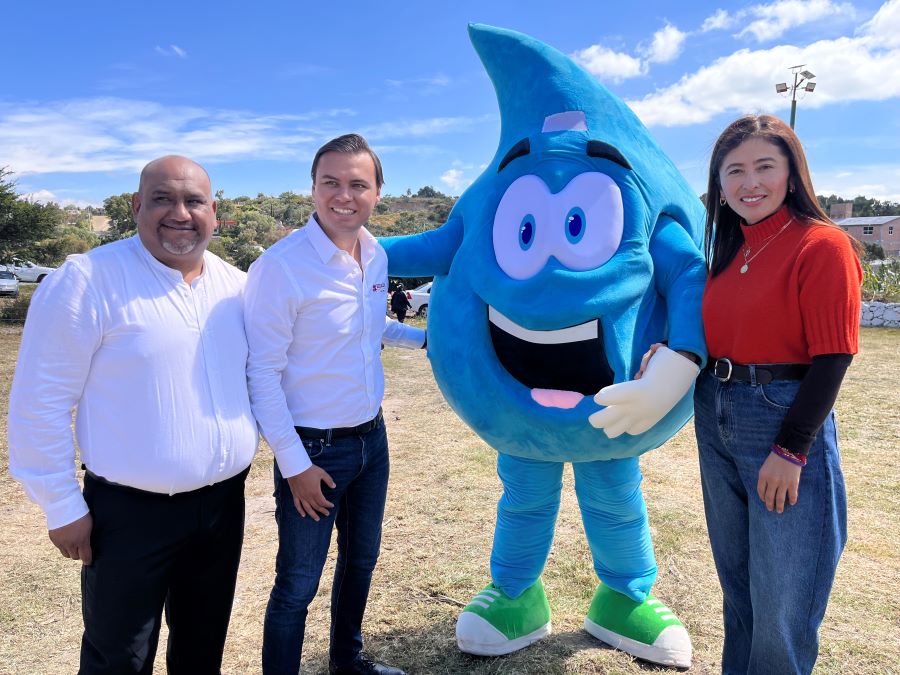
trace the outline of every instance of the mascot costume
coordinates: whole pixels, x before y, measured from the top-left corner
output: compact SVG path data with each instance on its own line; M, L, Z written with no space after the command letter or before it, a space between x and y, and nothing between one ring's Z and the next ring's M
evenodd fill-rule
M706 273L700 249L704 212L700 201L631 110L565 55L526 35L481 25L469 26L470 37L493 82L501 111L501 141L491 164L457 201L444 226L423 234L383 239L392 276L435 276L429 307L427 346L436 381L454 411L498 452L498 474L503 483L490 562L491 583L466 606L457 623L457 642L462 652L496 656L518 650L550 633L550 609L540 577L551 546L560 500L564 462L573 463L576 493L599 584L584 623L586 630L602 641L647 661L689 667L692 647L686 631L674 613L649 593L657 573L637 457L669 440L692 415L691 391L699 366L675 350L707 358L699 310ZM655 341L669 344L655 354L641 380L633 380L643 354Z

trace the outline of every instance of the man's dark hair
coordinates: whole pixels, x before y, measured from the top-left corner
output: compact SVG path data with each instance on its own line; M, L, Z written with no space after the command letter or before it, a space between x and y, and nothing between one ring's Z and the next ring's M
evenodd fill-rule
M315 185L317 167L320 157L324 154L330 152L337 152L349 154L354 154L366 152L370 155L374 163L375 171L376 186L380 189L384 182L382 166L379 158L362 136L357 134L345 134L329 141L318 149L313 161L311 171L311 177Z

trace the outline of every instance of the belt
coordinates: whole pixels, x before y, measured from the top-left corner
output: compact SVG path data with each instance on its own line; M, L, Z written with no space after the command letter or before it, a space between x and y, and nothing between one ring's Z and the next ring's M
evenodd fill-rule
M380 408L377 414L373 419L352 427L345 427L326 429L320 429L301 426L295 426L295 430L300 437L310 439L324 440L329 443L332 438L344 437L355 435L363 435L373 430L382 422L383 418L382 410Z
M93 472L82 463L82 467L85 471L85 479L110 488L123 492L156 498L175 499L196 495L222 488L234 483L243 483L250 470L250 465L236 475L210 485L206 485L187 491L178 492L170 494L150 491L111 481Z
M802 379L806 374L809 368L809 364L785 363L744 365L733 363L728 358L720 358L714 360L710 360L706 367L708 372L722 382L733 380L765 385L775 380L795 380Z

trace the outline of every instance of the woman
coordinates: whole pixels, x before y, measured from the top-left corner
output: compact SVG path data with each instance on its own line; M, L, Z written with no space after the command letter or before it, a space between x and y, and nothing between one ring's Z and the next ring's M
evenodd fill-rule
M815 198L801 144L792 130L778 118L762 115L741 117L726 128L714 145L709 172L705 248L709 271L702 311L710 358L695 388L695 423L706 517L712 550L724 596L724 641L722 665L723 673L810 673L818 655L818 633L846 535L846 499L832 408L843 377L858 346L861 272L856 243L828 220Z

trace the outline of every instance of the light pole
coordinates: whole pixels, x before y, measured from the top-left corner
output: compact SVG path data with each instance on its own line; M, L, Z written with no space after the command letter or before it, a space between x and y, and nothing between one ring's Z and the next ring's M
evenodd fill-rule
M798 89L808 92L813 92L817 83L812 81L816 76L808 70L801 70L806 64L801 64L790 68L794 76L793 85L790 86L786 83L779 83L775 85L776 93L785 93L790 89L792 101L791 104L790 127L794 130L796 114L796 93Z

